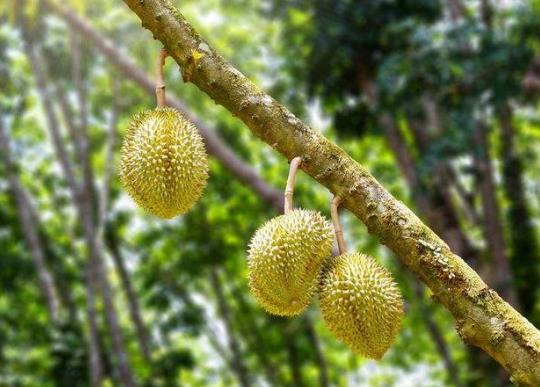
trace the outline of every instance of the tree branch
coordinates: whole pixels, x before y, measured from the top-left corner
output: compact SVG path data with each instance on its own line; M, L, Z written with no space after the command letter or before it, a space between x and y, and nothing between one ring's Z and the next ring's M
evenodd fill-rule
M252 132L290 160L297 156L304 158L301 169L342 199L342 204L367 225L369 231L392 250L434 293L434 298L450 310L456 320L457 329L463 340L481 348L493 357L510 372L514 381L521 384L540 385L540 333L523 317L486 285L475 272L405 206L381 186L370 173L340 148L304 124L283 106L262 91L209 46L170 2L162 0L123 0L140 17L143 26L151 31L180 66L185 80L192 82L245 123Z

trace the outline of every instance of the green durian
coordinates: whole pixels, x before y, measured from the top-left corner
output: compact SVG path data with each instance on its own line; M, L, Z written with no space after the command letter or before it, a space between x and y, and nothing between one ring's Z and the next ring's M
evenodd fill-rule
M292 316L300 314L306 309L310 302L316 287L317 277L323 262L330 254L333 241L333 233L331 225L319 212L297 209L270 220L257 230L250 243L248 255L249 277L249 284L251 292L262 307L271 314L283 316Z
M200 198L206 185L208 177L208 160L203 140L194 125L174 108L165 107L139 113L132 120L125 136L121 150L120 176L124 187L127 192L139 206L158 217L168 219L188 211Z
M319 287L318 291L321 311L326 324L335 337L350 347L354 352L369 358L380 359L393 343L400 329L403 315L403 301L400 291L391 274L371 257L356 253L348 253L337 257L329 258L324 264L319 276Z

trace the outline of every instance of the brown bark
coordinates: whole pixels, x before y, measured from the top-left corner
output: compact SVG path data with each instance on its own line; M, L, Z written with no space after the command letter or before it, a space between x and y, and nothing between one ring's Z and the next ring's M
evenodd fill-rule
M393 197L361 166L336 145L328 141L299 120L283 106L263 92L208 45L170 2L165 0L123 0L141 18L143 26L151 30L154 36L162 42L169 53L181 67L184 79L193 83L245 123L251 131L289 159L299 156L303 158L302 169L320 183L342 198L343 206L351 211L367 225L369 231L377 236L432 290L434 297L454 315L458 331L463 340L480 347L494 358L510 372L515 383L540 385L540 333L523 317L486 285L475 272L405 206Z
M53 324L59 320L60 307L58 297L57 288L52 275L46 263L44 249L39 235L38 224L32 214L32 205L27 192L20 181L17 172L17 167L11 155L9 140L1 119L0 120L0 154L2 157L9 185L14 197L21 228L38 276L38 281L41 292L46 304L50 320Z

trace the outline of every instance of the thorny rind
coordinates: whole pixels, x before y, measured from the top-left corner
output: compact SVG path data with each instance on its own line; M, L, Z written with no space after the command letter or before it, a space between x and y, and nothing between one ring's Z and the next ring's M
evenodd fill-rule
M123 0L140 17L144 24L164 45L181 67L189 66L191 52L202 45L208 48L203 60L199 62L189 80L244 122L253 133L289 159L300 154L305 160L302 169L335 194L343 198L343 205L367 225L369 232L374 234L396 254L432 291L437 300L452 312L459 324L457 328L462 338L486 351L508 370L515 384L540 386L540 333L524 318L490 289L487 298L484 294L487 287L476 273L406 207L392 196L361 166L336 145L325 139L293 116L288 110L263 92L215 52L193 29L176 8L168 0L147 0L142 4L137 0Z

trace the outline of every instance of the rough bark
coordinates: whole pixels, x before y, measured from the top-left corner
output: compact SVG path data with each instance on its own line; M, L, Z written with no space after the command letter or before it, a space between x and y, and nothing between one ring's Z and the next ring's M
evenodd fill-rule
M263 92L208 45L170 2L163 0L123 0L140 17L143 26L151 31L162 43L181 68L184 79L193 83L246 124L252 132L290 160L298 155L303 157L302 169L317 181L342 198L342 204L367 225L369 231L392 250L432 291L435 298L455 316L458 332L464 341L482 348L507 369L516 383L540 385L540 333L523 317L486 285L476 273L402 203L396 199L377 182L373 176L341 149L304 124L283 106Z
M8 137L5 131L2 121L0 119L0 155L4 165L9 185L14 197L21 228L38 276L38 282L42 295L45 300L50 321L53 323L57 322L59 318L60 308L57 290L53 277L46 263L44 249L39 235L38 224L33 217L31 210L32 204L29 199L28 193L20 182L17 172L17 167L14 162L11 153Z
M170 91L167 95L167 104L183 112L197 127L206 144L207 151L218 159L224 167L230 170L232 174L258 194L265 201L281 212L283 206L283 196L281 192L270 185L260 177L257 171L240 159L236 155L224 142L215 131L203 122L180 100L172 96ZM155 81L138 68L136 64L112 42L95 30L85 21L79 17L71 10L51 0L41 0L51 11L63 19L89 42L126 76L146 90L153 96L155 92Z
M217 269L213 267L210 270L210 281L217 300L219 313L224 323L227 333L228 344L232 354L232 366L239 383L243 387L248 387L252 385L248 372L243 360L240 346L232 326L230 311L226 298L221 280Z

